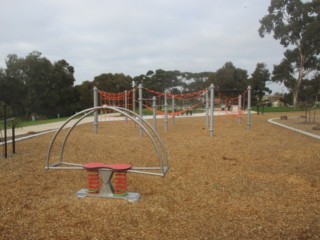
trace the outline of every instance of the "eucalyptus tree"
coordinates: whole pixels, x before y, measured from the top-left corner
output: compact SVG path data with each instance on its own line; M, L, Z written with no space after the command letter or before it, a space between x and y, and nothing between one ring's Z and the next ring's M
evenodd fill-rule
M256 98L259 104L260 102L261 104L263 96L267 93L271 94L269 93L273 92L267 87L266 86L267 81L270 81L270 73L268 69L267 68L266 64L262 63L257 63L256 67L254 71L251 76L250 83L252 90L252 98Z
M76 92L77 100L77 105L76 110L79 111L89 108L93 106L93 89L94 85L92 81L85 81L78 85L77 85L74 87Z
M125 75L122 73L118 73L114 74L110 73L103 73L98 76L94 77L93 83L96 86L101 90L108 92L111 92L115 93L122 92L126 90L130 90L132 87L132 78L129 76Z
M320 1L318 0L307 1L295 0L272 0L268 10L268 14L263 17L260 21L261 25L259 29L260 36L263 37L267 34L273 33L273 37L277 40L279 40L281 45L285 47L284 57L279 65L274 66L272 81L283 82L288 89L292 92L294 107L297 107L300 88L303 80L304 79L310 78L310 74L315 74L319 71L320 57L320 38L319 34L320 30Z
M26 90L25 85L26 77L23 70L23 59L18 57L16 54L9 54L5 60L6 65L7 67L1 71L0 82L0 100L7 104L11 108L15 115L21 116L25 114L25 104Z
M248 84L248 75L246 70L238 68L235 67L232 62L226 62L223 67L217 70L216 74L212 75L214 78L213 82L217 91L221 90L222 91L229 91L231 95L232 94L234 93L232 91L236 92L236 91L240 93L240 92L245 90L247 88Z
M53 64L38 51L33 51L24 58L19 57L15 54L8 55L6 59L6 67L2 73L0 79L0 86L2 91L0 91L0 100L1 100L9 105L16 115L28 118L32 113L44 117L48 117L57 116L58 113L67 115L74 111L74 105L77 100L73 86L75 80L73 75L74 71L73 67L68 64L65 60L59 60Z

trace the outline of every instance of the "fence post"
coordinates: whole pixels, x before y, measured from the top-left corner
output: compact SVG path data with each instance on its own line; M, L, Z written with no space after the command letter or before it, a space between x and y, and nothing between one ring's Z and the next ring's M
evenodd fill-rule
M5 104L4 107L4 149L5 147L4 157L7 158L7 109Z
M13 154L17 153L15 151L15 124L13 119L12 122L12 150Z

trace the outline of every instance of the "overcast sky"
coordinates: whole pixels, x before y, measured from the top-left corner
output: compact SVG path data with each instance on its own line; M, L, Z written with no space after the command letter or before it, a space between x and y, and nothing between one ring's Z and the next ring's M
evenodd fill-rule
M16 54L20 57L24 57L35 49L52 62L64 59L75 68L76 84L89 80L103 73L123 73L132 77L158 69L196 72L209 71L215 71L222 67L226 61L231 61L238 68L246 69L250 77L258 62L265 62L271 72L274 64L280 63L284 50L279 43L270 36L261 39L258 33L259 21L266 13L271 0L95 0L0 0L0 22L1 26L0 49L0 67L5 67L5 59L8 54ZM279 86L278 91L283 90Z

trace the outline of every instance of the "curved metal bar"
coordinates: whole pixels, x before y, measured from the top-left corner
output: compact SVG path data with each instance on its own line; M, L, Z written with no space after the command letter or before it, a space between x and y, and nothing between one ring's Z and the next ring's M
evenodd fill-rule
M163 153L165 157L166 162L166 166L169 167L169 165L167 153L165 149L165 146L159 135L149 122L148 122L139 115L134 112L133 112L130 110L129 110L121 107L117 107L120 109L131 113L138 118L144 122L150 129L155 135L161 146Z
M64 127L72 120L79 115L80 115L88 111L90 109L85 109L87 110L84 110L72 116L68 119L66 121L57 131L53 137L51 141L51 143L49 147L46 161L46 166L49 167L49 165L50 155L55 141L57 137Z
M81 117L78 121L76 121L70 129L65 137L60 154L60 164L63 164L63 154L65 145L68 138L75 126L79 123L86 117L96 111L103 109L108 109L116 111L124 115L129 118L140 126L147 134L150 140L153 144L157 153L161 167L160 168L162 173L161 176L165 176L165 175L169 168L168 163L168 159L164 144L158 134L149 123L137 114L127 109L118 107L106 106L102 106L100 107L95 107L84 110L76 114L68 119L59 129L54 136L50 145L47 160L47 169L49 169L49 163L51 151L54 143L58 135L65 126L73 119L81 114L85 113L85 115ZM160 151L158 146L156 142L148 130L143 124L144 123L151 130L160 145L162 151ZM150 174L155 175L154 173L144 172L146 174ZM165 160L165 166L163 161L163 160ZM141 122L136 119L137 117ZM57 169L57 167L52 167ZM66 169L62 168L58 167L61 169Z
M95 112L97 110L93 110L89 111L76 121L73 125L69 130L62 145L60 155L60 161L62 164L63 160L63 153L66 142L66 140L69 136L76 125L89 115Z
M158 147L151 135L148 131L141 123L125 112L114 107L108 106L102 106L104 107L100 107L90 108L93 110L89 112L91 113L97 111L101 109L108 109L116 111L124 115L137 123L147 134L149 138L155 146L158 157L160 161L161 168L163 168L162 156L161 155ZM65 145L69 136L74 128L84 117L83 116L80 120L75 123L74 124L70 129L65 137L64 141L63 142L60 154L60 162L63 162L63 154Z

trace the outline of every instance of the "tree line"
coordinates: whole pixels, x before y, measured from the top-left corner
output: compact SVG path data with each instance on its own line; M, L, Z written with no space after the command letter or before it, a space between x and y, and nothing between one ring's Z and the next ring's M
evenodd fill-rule
M76 112L93 106L93 88L95 85L98 89L109 92L122 92L126 90L132 90L133 85L143 84L143 87L162 92L168 90L174 93L185 93L197 91L208 87L211 83L215 84L217 90L223 91L228 90L225 95L244 92L250 83L253 88L253 95L262 97L266 91L271 92L264 84L268 81L270 75L264 64L259 63L251 78L249 78L246 70L235 67L232 62L228 62L216 72L203 72L199 73L185 72L158 69L154 71L150 70L146 74L142 74L134 77L120 73L105 73L101 74L90 81L85 81L79 85L75 85L74 68L65 60L60 60L53 63L37 51L33 51L25 57L19 57L15 54L8 55L6 59L6 69L0 69L0 102L7 105L12 115L27 119L34 115L43 118L70 116Z
M25 57L19 57L15 54L10 54L6 59L6 69L0 69L0 104L6 104L7 105L11 115L25 119L30 119L32 115L41 118L46 118L70 116L74 113L93 106L93 87L96 86L100 90L110 92L122 92L126 90L132 90L133 85L141 84L145 87L159 92L163 92L168 90L175 94L193 92L207 88L213 83L217 91L223 92L224 96L235 97L242 93L251 85L253 103L260 103L265 94L270 94L271 90L267 86L267 82L270 81L271 74L264 63L257 63L255 71L249 77L246 69L237 68L232 62L227 62L219 69L215 72L202 72L198 73L186 72L158 69L154 71L152 70L134 77L120 73L104 73L97 76L92 80L85 81L75 86L74 69L66 60L60 60L53 63L45 57L43 57L39 51L33 51ZM310 96L310 91L317 91L315 87L306 87L307 91L302 91L301 98ZM305 81L302 85L312 86L313 81Z

